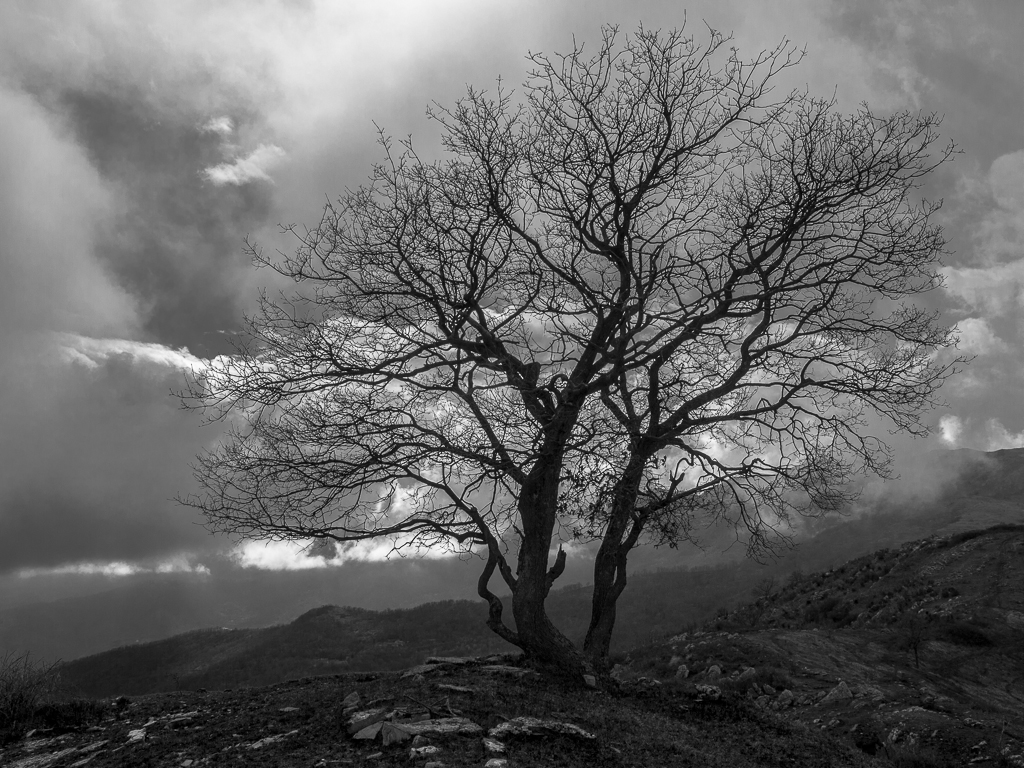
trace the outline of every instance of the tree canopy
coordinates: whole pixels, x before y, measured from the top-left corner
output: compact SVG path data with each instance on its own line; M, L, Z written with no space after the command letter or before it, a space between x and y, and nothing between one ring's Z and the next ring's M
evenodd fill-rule
M931 220L938 205L917 200L917 184L953 151L939 147L934 115L838 111L834 101L799 92L773 93L780 74L800 61L788 43L745 61L713 30L702 43L680 31L621 34L609 27L592 57L580 45L564 56L531 55L532 72L521 90L470 91L454 105L430 110L443 135L444 157L426 161L410 143L381 138L383 157L368 182L327 205L318 227L299 231L295 254L272 258L250 245L253 260L297 282L295 295L263 297L246 346L194 373L188 403L230 423L229 436L196 464L203 493L185 500L201 509L214 529L246 536L357 540L389 536L396 546L446 546L486 558L478 593L488 601L490 628L537 659L581 671L604 668L630 550L645 541L678 544L709 518L740 529L752 554L769 547L790 516L839 508L855 472L886 473L891 453L872 424L922 435L921 417L959 361L934 355L954 342L951 330L912 298L935 288L944 239ZM546 617L543 601L565 564L555 545L569 538L597 542L591 629L579 650ZM496 573L511 595L513 623L490 585Z

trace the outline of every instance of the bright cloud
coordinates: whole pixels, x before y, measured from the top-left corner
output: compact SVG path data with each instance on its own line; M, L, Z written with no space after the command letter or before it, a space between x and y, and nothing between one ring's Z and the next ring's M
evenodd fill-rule
M151 364L184 370L190 370L204 367L206 362L192 355L187 348L175 349L156 343L141 342L128 339L111 339L93 338L74 334L64 333L57 336L61 349L67 360L95 368L113 356L118 355L125 355L140 363Z
M224 163L204 169L203 173L206 179L216 185L240 185L257 180L272 182L268 172L281 163L286 156L284 150L274 145L262 144L249 154L230 163Z
M959 349L966 354L975 355L1004 354L1009 351L1007 344L995 334L985 318L968 318L957 322L956 327L959 337Z
M232 134L234 127L232 120L227 115L210 119L207 123L203 125L202 130L207 132L216 133L225 139Z
M244 541L237 545L231 553L232 559L241 567L276 571L317 569L340 566L348 562L380 562L397 557L394 544L391 540L377 539L346 543L328 547L327 554L319 554L316 541L312 539L277 541ZM438 559L452 557L453 553L442 548L420 547L410 547L402 553L423 559Z

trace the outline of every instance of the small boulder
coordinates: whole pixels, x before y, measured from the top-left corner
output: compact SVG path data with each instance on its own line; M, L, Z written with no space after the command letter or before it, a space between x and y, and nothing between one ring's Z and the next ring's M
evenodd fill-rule
M706 684L697 684L696 689L701 698L709 700L715 701L721 698L722 693L721 689L717 686Z
M716 664L709 667L706 672L705 675L707 679L711 680L720 678L722 675L722 668Z
M845 681L840 681L821 701L822 704L836 703L846 701L853 698L853 693Z
M127 744L136 744L143 743L146 739L147 734L145 728L138 728L140 729L129 730L128 735Z
M688 666L685 664L681 664L676 668L675 677L678 679L685 679L689 677L690 672Z
M491 758L485 763L484 768L508 768L509 764L507 759L501 758Z
M403 726L388 722L382 722L381 729L382 742L384 746L389 746L393 744L400 743L411 740L412 736Z
M598 688L597 680L596 676L589 674L585 674L583 677L584 684L588 687L594 689Z
M739 675L736 680L740 682L754 678L756 675L756 669L753 667L746 667Z
M348 709L353 709L358 707L360 703L360 696L358 692L354 691L350 693L343 699L342 704L343 708Z
M787 689L782 691L776 700L776 703L780 709L793 705L795 698L795 696L791 690Z
M419 747L411 747L409 754L409 759L411 760L420 758L439 754L441 750L439 747L432 745L427 745Z
M505 744L493 738L485 737L482 741L485 753L492 755L496 755L503 754L506 750Z

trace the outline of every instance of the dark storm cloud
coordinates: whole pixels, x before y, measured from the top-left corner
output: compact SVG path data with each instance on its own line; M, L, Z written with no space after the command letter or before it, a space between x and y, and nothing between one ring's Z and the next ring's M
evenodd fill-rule
M96 253L118 283L135 298L142 310L142 329L150 339L174 346L187 346L198 354L211 355L226 349L216 332L237 329L243 304L251 301L248 258L242 252L243 237L251 230L265 224L272 211L272 192L268 183L217 186L204 177L203 170L224 160L222 137L201 127L210 117L195 110L163 111L133 88L121 87L109 91L70 89L57 94L54 103L92 163L115 191L118 211L96 242Z

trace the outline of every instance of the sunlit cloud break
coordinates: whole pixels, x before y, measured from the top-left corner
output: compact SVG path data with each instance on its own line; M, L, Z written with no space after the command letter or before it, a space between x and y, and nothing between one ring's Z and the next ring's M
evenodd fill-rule
M96 338L68 333L56 334L62 354L67 360L93 368L98 366L111 357L119 355L126 355L136 360L187 370L206 366L206 362L191 354L187 348L174 349L163 344L136 341L128 339Z
M206 179L217 186L229 184L242 185L255 180L267 181L273 183L268 171L279 164L286 156L284 150L273 144L261 144L246 157L240 158L231 163L224 163L204 169L203 174Z
M43 568L28 568L17 571L17 576L21 578L31 578L43 576L78 575L94 575L112 577L125 577L148 573L168 574L173 573L192 573L202 575L209 575L211 570L205 565L191 563L186 557L175 557L149 566L123 561L66 563L58 566Z
M337 567L350 561L365 562L380 562L398 556L393 542L386 540L368 540L337 545L330 556L315 553L313 548L316 543L313 539L271 541L253 540L241 542L231 553L232 560L241 567L275 571L304 570ZM411 546L402 553L425 559L440 559L454 556L453 552L441 547Z

